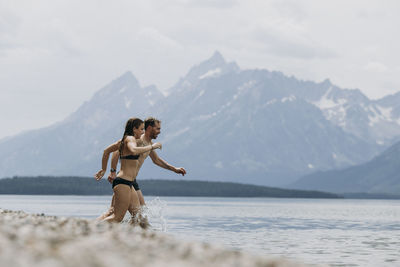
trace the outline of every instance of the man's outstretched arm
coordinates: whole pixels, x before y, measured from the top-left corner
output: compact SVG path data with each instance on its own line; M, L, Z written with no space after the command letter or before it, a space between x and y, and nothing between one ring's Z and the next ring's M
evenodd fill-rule
M186 174L186 170L182 167L177 168L177 167L171 165L167 162L158 156L156 152L154 151L153 150L150 154L151 160L152 158L153 163L165 169L173 171L178 174L182 174L183 176Z

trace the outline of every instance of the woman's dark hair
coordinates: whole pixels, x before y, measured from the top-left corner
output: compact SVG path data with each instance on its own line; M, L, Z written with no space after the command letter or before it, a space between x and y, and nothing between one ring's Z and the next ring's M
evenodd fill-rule
M126 123L125 130L122 138L121 141L119 149L120 155L122 155L122 151L124 146L124 140L126 136L134 136L134 134L133 129L136 128L136 129L140 127L141 124L143 124L143 122L141 119L137 118L130 118Z

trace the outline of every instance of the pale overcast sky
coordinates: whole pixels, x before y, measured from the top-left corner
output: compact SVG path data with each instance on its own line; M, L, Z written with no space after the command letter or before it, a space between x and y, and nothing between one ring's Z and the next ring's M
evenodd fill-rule
M270 70L277 70L304 80L321 81L328 78L335 84L343 88L358 88L370 98L377 98L400 91L400 37L398 29L400 25L400 2L380 0L242 0L139 0L87 0L83 1L69 0L0 0L0 138L18 133L24 130L46 126L64 118L92 96L94 92L128 70L132 71L142 85L156 84L159 89L164 90L171 86L194 65L208 58L217 50L229 61L236 61L241 68L264 68Z

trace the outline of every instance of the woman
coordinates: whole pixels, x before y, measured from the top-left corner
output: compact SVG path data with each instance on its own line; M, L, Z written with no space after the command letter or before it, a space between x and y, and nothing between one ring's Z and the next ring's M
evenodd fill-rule
M162 145L159 143L155 143L151 145L140 147L137 146L136 139L140 138L144 131L144 124L142 120L137 118L132 118L127 121L122 139L107 147L104 151L102 161L102 169L98 171L95 175L96 180L100 180L105 174L110 153L119 150L120 155L121 167L116 179L113 180L114 202L114 213L102 220L112 222L121 222L128 210L134 217L140 209L140 205L138 196L136 192L133 188L133 183L137 175L139 167L138 159L140 154L151 151L154 149L161 149Z

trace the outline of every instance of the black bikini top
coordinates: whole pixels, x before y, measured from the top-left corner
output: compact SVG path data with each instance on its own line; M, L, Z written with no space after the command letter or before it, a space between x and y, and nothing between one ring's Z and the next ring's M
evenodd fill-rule
M136 160L140 158L138 157L141 155L131 155L121 156L120 154L120 159L132 160Z
M139 157L139 155L127 155L125 156L120 156L120 159L135 160L137 160Z

